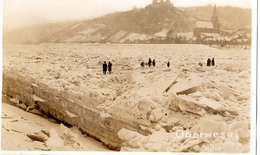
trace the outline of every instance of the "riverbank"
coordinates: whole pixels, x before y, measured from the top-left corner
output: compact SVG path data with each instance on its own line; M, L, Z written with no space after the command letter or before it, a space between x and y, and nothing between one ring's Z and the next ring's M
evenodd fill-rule
M9 151L7 150L18 151L107 151L112 151L107 148L100 142L88 137L80 132L79 130L74 127L68 129L68 128L53 120L47 119L35 114L27 112L13 105L17 103L11 102L8 98L4 96L2 104L2 144L1 146L3 151ZM48 146L47 141L50 137L44 135L44 130L46 133L50 133L50 131L56 131L57 134L60 135L67 129L71 131L70 134L77 137L75 143L81 144L77 146L71 145L58 145ZM46 137L46 140L41 142L41 139L33 140L33 135L41 137ZM60 142L56 138L55 142Z

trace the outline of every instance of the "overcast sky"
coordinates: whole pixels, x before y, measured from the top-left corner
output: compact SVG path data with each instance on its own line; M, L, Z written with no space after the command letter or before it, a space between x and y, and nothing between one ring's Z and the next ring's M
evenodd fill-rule
M134 8L132 7L143 8L152 3L152 0L3 0L3 25L6 31L15 28L22 27L38 23L44 23L64 21L73 20L88 19L98 17L110 13L130 10ZM202 6L210 4L212 5L223 6L227 5L240 7L247 8L251 8L251 4L252 0L172 0L170 1L177 7Z

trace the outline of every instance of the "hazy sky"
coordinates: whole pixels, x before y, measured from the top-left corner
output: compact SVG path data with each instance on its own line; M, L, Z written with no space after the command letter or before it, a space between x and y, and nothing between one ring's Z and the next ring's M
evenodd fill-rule
M148 5L152 3L152 0L3 0L3 26L5 30L9 30L17 27L26 26L38 23L58 22L60 21L71 20L88 19L101 16L109 13L116 12L131 10L134 6L138 8L143 8ZM246 8L251 8L251 0L171 0L175 7L201 6L210 4L220 6L228 5L232 6L236 6Z

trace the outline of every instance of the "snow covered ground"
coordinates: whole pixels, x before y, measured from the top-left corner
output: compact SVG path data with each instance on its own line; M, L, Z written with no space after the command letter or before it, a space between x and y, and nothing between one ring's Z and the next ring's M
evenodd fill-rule
M145 125L140 127L152 131L151 135L147 136L125 129L121 130L117 135L124 141L121 151L128 151L197 152L248 152L250 144L250 110L251 102L250 98L251 68L251 50L221 50L201 45L131 45L99 44L42 44L38 45L3 45L3 70L8 70L32 77L38 81L46 83L54 88L67 90L71 93L78 93L87 101L95 96L95 102L91 105L86 103L86 106L96 109L107 115L124 118L125 117L142 120ZM112 62L112 74L103 75L102 70L103 61ZM149 58L156 61L156 67L140 66L141 61L147 62ZM206 67L207 58L215 58L216 66ZM163 92L173 81L177 76L177 81L168 92ZM176 93L194 87L195 91L183 93ZM165 65L169 60L171 64L169 68ZM203 66L197 64L201 62ZM204 137L208 134L212 136Z
M4 151L107 151L111 151L99 142L82 134L79 130L74 127L70 128L70 130L64 126L60 124L54 120L41 117L32 113L29 113L12 105L8 98L4 96L3 100L9 103L2 103L2 141L1 149ZM57 139L58 135L61 135L61 138Z

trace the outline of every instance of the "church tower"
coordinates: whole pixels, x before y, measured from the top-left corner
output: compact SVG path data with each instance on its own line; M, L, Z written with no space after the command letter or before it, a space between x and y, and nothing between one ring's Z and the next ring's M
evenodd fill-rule
M219 29L217 30L220 31L220 25L217 13L216 5L214 5L214 8L213 13L211 18L211 22L212 22L215 29Z

